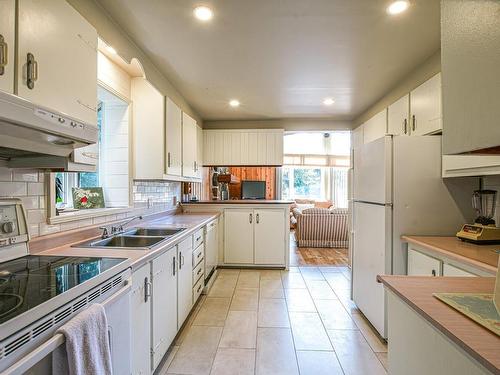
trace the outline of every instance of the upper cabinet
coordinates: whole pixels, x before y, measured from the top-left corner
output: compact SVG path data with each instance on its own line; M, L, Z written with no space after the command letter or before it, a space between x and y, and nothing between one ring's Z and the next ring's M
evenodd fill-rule
M367 121L364 125L364 133L363 137L364 139L364 143L368 143L382 137L386 135L387 131L387 109L385 109L380 112Z
M181 176L182 160L182 111L169 97L166 100L166 143L165 141L166 148L165 152L166 160L166 174L173 176Z
M441 6L441 60L443 80L443 112L444 116L443 141L443 154L457 154L500 146L500 106L498 102L500 94L500 1L442 1Z
M96 125L97 121L96 111L97 103L97 32L76 10L65 1L59 0L18 0L17 85L18 95L38 105L61 112L84 122ZM13 58L13 54L8 52L8 57ZM2 9L1 18L5 17ZM4 28L3 21L0 27ZM13 45L10 51L14 51Z
M14 76L15 26L15 0L2 0L0 3L0 90L12 93L14 92Z
M409 113L410 103L410 99L409 93L392 104L388 108L388 134L395 135L410 135L411 129L409 123L410 114Z
M440 132L442 129L441 80L441 73L439 73L434 76L415 89L410 94L410 114L411 112L410 126L412 135L425 135Z
M131 84L131 93L133 104L133 117L134 161L134 179L162 179L165 171L164 161L165 123L165 101L164 96L149 83L146 79L140 77L132 79Z
M204 130L203 155L203 165L210 166L278 166L283 164L283 139L284 133L283 129L265 129L241 130Z
M197 177L197 136L198 134L196 121L191 117L184 112L182 115L182 177L189 177L193 178Z

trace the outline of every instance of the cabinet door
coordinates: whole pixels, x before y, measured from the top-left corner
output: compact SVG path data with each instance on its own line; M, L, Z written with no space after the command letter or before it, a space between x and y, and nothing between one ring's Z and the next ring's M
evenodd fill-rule
M152 281L153 285L152 306L152 340L153 370L156 368L162 359L176 335L178 330L177 321L177 271L176 267L177 253L177 248L175 247L152 261Z
M411 131L412 135L424 135L436 132L442 130L441 79L441 73L439 73L415 89L410 93Z
M192 255L193 251L192 238L190 237L178 245L178 254L179 258L178 265L178 314L177 312L178 320L178 328L180 328L189 314L190 311L193 305L193 301L192 288L193 288L192 279L193 264Z
M202 128L199 126L197 126L197 142L196 163L196 177L201 179L203 176L203 167L204 163L203 158L203 148L204 142L203 137L204 137Z
M14 92L14 71L15 41L15 0L0 0L0 90L12 93Z
M182 175L185 177L196 177L197 175L196 171L197 151L197 125L195 120L185 113L183 113L182 118Z
M388 107L388 134L393 135L410 135L409 112L409 95L405 95L394 103Z
M162 179L165 170L164 163L164 144L165 140L164 136L165 126L164 112L165 101L163 95L144 78L133 78L131 88L131 94L134 108L133 109L134 164L134 175L136 179Z
M441 261L420 252L410 249L408 251L408 276L441 276L440 268L441 270Z
M445 263L444 265L443 263L443 276L453 276L470 277L474 277L478 276L474 274L463 270L457 267Z
M135 375L151 373L151 320L150 283L150 265L149 263L133 273L132 278L131 318L131 352L132 374Z
M366 122L363 127L363 133L364 143L368 143L385 136L387 131L387 111L388 110L384 109Z
M97 89L97 32L74 8L65 1L57 0L19 0L18 31L18 95L40 105L63 113L90 124L96 125ZM32 79L28 80L29 71Z
M207 225L205 241L205 269L208 271L205 273L205 277L209 277L208 272L217 266L218 256L218 225L216 220L215 220Z
M253 230L254 214L252 209L226 209L224 212L224 263L231 264L254 264L254 237Z
M255 219L254 230L255 264L268 265L285 265L285 246L286 242L285 235L285 218L283 210L265 209L258 210L254 210Z
M165 143L166 147L166 174L177 176L181 176L182 148L182 111L173 101L168 98L166 100L166 133L165 131L166 141Z

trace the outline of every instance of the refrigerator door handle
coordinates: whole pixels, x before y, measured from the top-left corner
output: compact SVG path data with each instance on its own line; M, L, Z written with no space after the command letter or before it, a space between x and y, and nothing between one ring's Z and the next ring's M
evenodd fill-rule
M361 200L355 200L352 202L358 203L374 205L381 206L389 207L393 207L393 204L391 203L383 203L373 202Z

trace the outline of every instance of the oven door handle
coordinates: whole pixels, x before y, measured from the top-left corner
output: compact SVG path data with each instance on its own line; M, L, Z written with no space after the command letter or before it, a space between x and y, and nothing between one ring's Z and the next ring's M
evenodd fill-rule
M19 375L23 374L31 368L37 363L60 346L65 343L65 338L63 334L57 333L34 350L15 363L7 369L0 373L0 375ZM103 306L114 303L114 302L125 294L129 293L131 289L131 282L126 281L123 288L122 288L103 302Z

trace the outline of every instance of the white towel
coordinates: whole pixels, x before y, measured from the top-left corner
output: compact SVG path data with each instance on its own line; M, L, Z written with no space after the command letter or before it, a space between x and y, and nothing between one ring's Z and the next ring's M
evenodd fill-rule
M52 360L53 366L53 375L61 375L65 374L74 375L112 375L112 368L110 347L108 339L107 326L107 320L104 307L99 304L94 304L80 313L57 330L56 334L64 334L66 344L62 345L53 352Z

